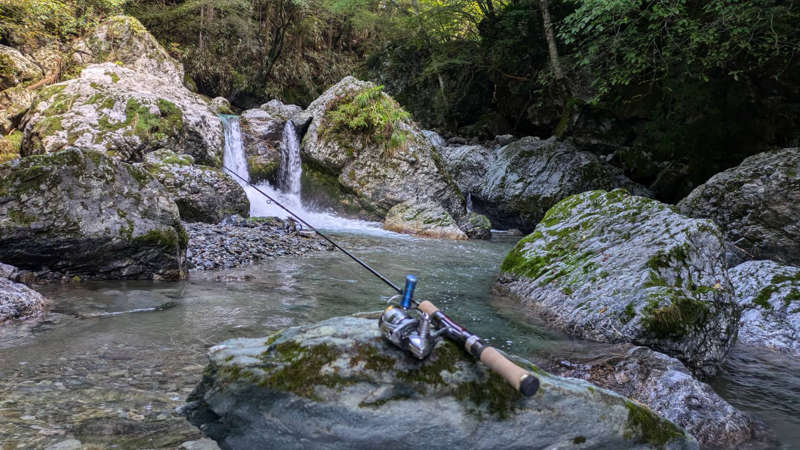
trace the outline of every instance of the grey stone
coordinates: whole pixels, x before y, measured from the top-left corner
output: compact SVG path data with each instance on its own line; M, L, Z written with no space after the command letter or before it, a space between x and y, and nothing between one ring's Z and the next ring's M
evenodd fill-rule
M62 441L52 445L48 446L45 450L82 450L83 446L82 442L76 439L68 439L63 441Z
M0 165L0 260L24 269L58 271L70 276L105 279L179 279L185 275L184 261L187 236L179 221L178 208L160 183L144 170L108 157L101 153L72 148L57 153L27 157Z
M128 16L115 16L106 19L97 25L93 31L73 44L73 58L77 64L84 65L95 63L114 63L141 73L162 79L176 86L183 86L184 72L182 64L171 57L167 52L136 18Z
M486 183L487 172L494 162L496 158L497 152L481 145L461 145L459 146L447 146L439 149L448 171L453 177L461 191L465 193L470 193L473 197L482 190L482 186Z
M441 341L430 358L421 362L381 338L376 320L344 316L308 326L291 328L267 338L229 340L210 349L210 364L200 385L189 397L190 405L184 410L191 421L224 448L272 448L289 449L312 448L343 449L380 448L483 449L562 448L698 448L697 442L681 429L633 401L582 381L552 376L515 357L516 363L537 371L541 387L533 397L523 397L453 342Z
M21 119L32 106L37 94L20 85L0 91L0 134L5 136L18 126Z
M714 392L709 385L695 379L681 362L676 359L646 348L622 344L609 351L602 357L584 361L560 361L554 370L557 375L579 378L613 391L644 404L663 417L682 427L699 441L701 445L726 448L751 440L753 433L753 425L749 417L736 409Z
M394 206L389 211L384 221L383 227L388 230L402 233L434 238L461 240L467 240L467 236L458 226L452 216L436 203L429 202L423 203L409 202L407 201Z
M217 97L211 100L211 108L218 114L233 114L230 102L226 98L222 97Z
M277 172L280 166L281 158L281 152L280 148L285 124L287 119L273 115L262 109L245 110L240 117L240 125L242 137L242 142L244 149L251 181L255 183L266 181L276 182L277 178Z
M0 65L4 68L0 74L0 91L28 82L36 81L44 76L40 67L30 58L24 55L16 49L4 45L0 45Z
M221 448L213 440L205 438L207 439L202 439L193 441L189 441L182 443L179 449L190 450L218 450Z
M800 356L800 267L785 266L772 261L748 261L729 270L729 274L734 287L738 303L743 309L738 336L738 341L742 344L774 350Z
M700 219L691 219L674 212L672 208L654 200L630 195L623 190L593 191L569 197L550 209L532 234L521 240L504 261L498 287L512 294L533 311L547 318L549 323L579 337L604 342L628 342L646 346L678 358L699 375L713 375L735 341L739 318L739 312L725 265L722 234L711 221Z
M195 165L192 157L188 155L180 155L168 150L159 150L146 155L144 168L158 179L170 194L176 203L183 221L217 223L227 216L237 214L248 217L250 208L249 201L243 188L222 170L207 166Z
M578 150L570 144L553 138L544 140L534 137L524 137L494 152L474 148L465 154L469 162L455 163L469 166L471 175L468 181L462 181L469 189L464 191L471 193L476 210L488 216L496 226L504 228L518 228L528 232L541 219L549 208L568 196L590 190L624 188L636 195L651 196L650 192L626 177L621 170L602 161L594 154ZM451 169L451 173L459 173L459 169ZM474 176L483 173L483 177L479 179ZM454 156L448 160L453 161L458 159Z
M737 251L738 258L743 260L770 259L786 264L800 265L800 148L788 148L758 154L747 158L738 166L715 175L704 184L698 187L677 205L681 212L693 217L709 218L719 225L728 240Z
M9 320L23 320L41 317L49 303L47 299L37 292L23 284L16 283L6 278L0 278L0 324Z
M24 117L24 133L21 152L23 156L54 152L71 145L108 153L130 162L140 162L146 153L162 148L169 148L177 152L191 155L200 163L217 167L221 164L223 152L222 123L203 99L167 78L163 78L108 63L87 66L78 78L46 87L40 91L36 106Z
M273 99L259 107L273 117L284 121L292 119L297 117L301 114L303 110L300 106L291 104L287 105L276 99ZM295 125L300 125L296 123Z
M375 85L351 77L347 77L326 91L305 110L314 118L303 140L302 156L304 161L315 169L335 178L341 188L355 196L362 207L372 214L366 218L384 218L389 210L397 204L408 201L437 203L458 222L466 215L465 199L446 171L440 156L421 129L408 119L395 123L395 132L406 136L403 143L392 147L387 141L379 142L354 132L334 131L330 128L329 114L341 101ZM387 96L382 99L395 102Z

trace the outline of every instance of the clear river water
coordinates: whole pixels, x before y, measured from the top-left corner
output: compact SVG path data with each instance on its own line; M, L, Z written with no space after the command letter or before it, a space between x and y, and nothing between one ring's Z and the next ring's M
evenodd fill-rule
M184 282L85 282L77 284L43 286L40 290L54 301L53 311L43 324L0 327L0 448L40 448L72 438L101 447L131 448L176 446L184 441L201 438L200 433L174 412L201 378L206 361L206 349L228 338L264 336L286 327L310 323L335 316L382 309L385 296L392 294L382 283L337 252L324 252L302 257L280 258L247 268L218 273L194 273ZM502 349L539 361L602 353L604 346L571 339L528 317L510 300L493 295L491 289L501 261L517 239L497 234L492 241L446 241L415 238L386 233L336 234L337 239L399 283L408 272L419 277L418 298L430 299L456 319ZM764 422L782 449L800 447L800 363L789 358L737 348L721 376L711 381L715 389L732 403ZM165 311L125 314L102 318L79 318L74 316L151 307L170 301L178 305Z

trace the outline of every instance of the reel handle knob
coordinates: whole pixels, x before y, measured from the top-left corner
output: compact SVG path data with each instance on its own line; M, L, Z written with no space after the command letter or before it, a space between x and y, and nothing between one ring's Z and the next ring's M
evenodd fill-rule
M402 308L407 309L411 308L413 297L414 292L417 282L417 278L413 275L406 275L406 283L403 291L401 304Z

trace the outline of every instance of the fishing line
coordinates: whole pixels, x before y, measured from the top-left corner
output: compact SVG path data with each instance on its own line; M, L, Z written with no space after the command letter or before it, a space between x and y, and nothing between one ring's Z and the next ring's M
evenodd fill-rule
M379 272L371 267L369 265L340 246L330 238L324 234L276 200L248 181L230 169L223 165L222 167L237 178L242 181L285 211L300 222L323 238L374 275L400 294L403 294L403 290L396 285Z

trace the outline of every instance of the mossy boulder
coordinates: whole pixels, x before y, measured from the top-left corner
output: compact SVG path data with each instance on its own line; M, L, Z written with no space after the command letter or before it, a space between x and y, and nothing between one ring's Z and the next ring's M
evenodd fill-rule
M551 207L566 197L590 190L624 188L635 195L650 196L649 191L627 178L622 171L601 160L594 154L579 150L570 144L554 137L544 140L534 137L524 137L493 152L487 152L475 146L462 147L449 151L446 147L441 151L448 155L445 160L454 173L463 173L461 182L469 193L475 210L488 216L497 228L515 228L529 233ZM487 159L481 164L483 157Z
M419 127L411 121L410 116L390 97L373 84L346 77L317 98L306 110L312 121L303 139L302 156L304 162L334 177L345 190L357 196L365 209L382 219L397 204L412 200L421 204L429 202L438 203L458 224L467 213L465 199L444 166L441 157Z
M606 342L628 342L646 346L678 358L698 375L713 375L735 341L739 317L725 263L722 233L708 220L688 218L677 213L669 206L650 199L629 195L625 190L585 192L563 200L550 209L532 233L520 241L504 260L498 286L547 319L549 323L579 337Z
M6 278L0 277L0 324L12 320L22 320L33 319L41 317L49 304L49 301L39 293L25 285L14 282Z
M219 167L223 154L222 124L203 99L169 80L109 63L87 66L78 78L43 88L40 92L36 104L24 118L23 155L51 153L72 145L117 156L128 162L140 162L146 153L162 148L169 148L177 152L192 155L198 163Z
M33 105L36 95L34 92L30 91L22 85L9 88L0 92L0 135L6 135L19 126L21 120L24 115Z
M189 155L177 154L168 150L159 150L145 155L144 169L158 179L176 202L182 220L186 222L195 222L218 223L226 217L236 214L248 218L250 209L249 201L243 188L221 169L194 164L194 159Z
M167 80L176 85L183 85L184 73L182 64L171 57L167 52L136 18L128 16L113 16L99 23L88 35L74 43L72 51L74 62L80 66L96 63L114 63L138 72L144 73Z
M276 183L281 160L281 145L285 124L287 119L273 115L261 109L245 110L240 117L240 122L241 135L251 181L255 183L266 181Z
M24 269L35 271L55 271L67 276L96 279L179 279L185 276L184 260L188 237L180 222L177 206L160 183L144 170L94 151L71 148L56 153L32 156L0 165L0 260Z
M224 448L317 448L340 449L389 447L442 449L471 448L697 448L697 442L678 427L635 402L582 381L551 376L519 358L516 362L536 372L542 386L534 396L525 398L455 344L442 340L429 358L421 362L381 338L376 320L343 316L308 326L291 328L270 337L229 340L210 349L210 363L201 383L189 397L190 404L185 409L191 421Z
M45 75L39 66L30 58L24 55L16 49L4 45L0 45L0 91L20 85L27 84L37 81Z
M743 310L738 337L738 341L743 344L800 356L800 267L785 266L774 261L748 261L729 270L730 277L735 289L737 300Z
M785 264L800 265L800 148L787 148L758 154L745 159L740 165L715 175L704 184L698 187L678 204L680 211L688 216L712 219L722 229L728 242L731 267L746 260L769 259Z
M384 221L383 226L387 230L426 237L459 240L466 240L467 236L457 225L452 216L436 203L419 203L407 201L399 204L390 209Z

